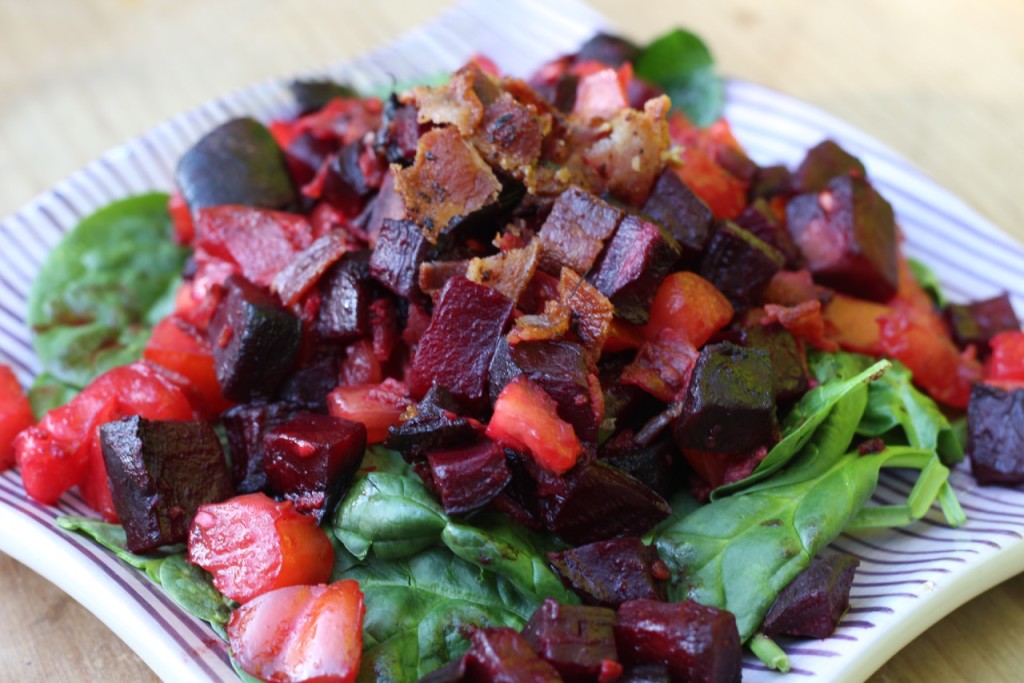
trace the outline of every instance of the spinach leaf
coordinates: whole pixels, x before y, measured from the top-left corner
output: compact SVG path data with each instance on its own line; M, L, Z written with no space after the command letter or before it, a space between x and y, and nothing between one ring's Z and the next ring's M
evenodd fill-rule
M33 342L43 370L59 381L80 389L98 375L115 366L132 362L138 358L150 333L150 326L169 311L170 296L180 275L188 251L171 240L171 223L166 210L167 194L152 193L118 201L83 219L50 253L33 283L28 296L28 323L36 333Z
M708 48L699 37L688 31L678 28L657 38L643 49L634 64L636 75L662 88L672 100L673 108L681 110L696 126L706 127L721 117L724 104L724 85L714 68L714 61Z
M375 471L357 476L349 492L339 506L336 516L334 532L346 549L359 559L365 559L371 550L381 559L399 559L413 554L436 543L449 519L430 492L415 477Z
M937 277L932 269L923 263L914 259L907 259L907 263L914 278L917 282L933 301L936 306L943 307L948 303Z
M34 414L37 419L41 419L48 411L66 404L78 393L78 389L62 382L45 371L35 378L28 392L28 397Z
M155 570L164 559L163 555L156 554L138 555L131 552L127 549L125 531L121 525L107 523L93 518L71 515L62 515L55 520L55 524L62 529L82 534L111 551L120 559L135 568L149 572L151 567Z
M159 582L171 598L187 612L209 623L221 634L230 617L231 609L225 597L213 586L210 574L189 562L183 553L168 556L160 565L158 576Z
M451 522L446 526L440 539L455 555L487 571L502 575L515 585L521 593L540 602L548 595L565 604L575 604L579 602L575 593L564 586L559 577L549 568L546 552L556 549L553 540L512 523L502 515L491 512L485 512L472 518L473 526Z
M385 448L379 445L371 445L367 449L360 465L360 472L385 472L404 476L412 474L411 468L399 452Z
M540 602L524 597L505 577L487 572L457 557L445 548L432 548L400 560L386 561L375 559L349 569L340 577L358 580L365 597L366 611L364 622L364 654L359 681L414 681L462 654L468 646L466 636L472 627L485 625L521 628Z

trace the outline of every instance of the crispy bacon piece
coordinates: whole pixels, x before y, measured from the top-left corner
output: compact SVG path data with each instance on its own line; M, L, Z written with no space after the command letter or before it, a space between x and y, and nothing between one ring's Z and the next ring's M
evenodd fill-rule
M623 218L625 213L579 187L572 187L558 197L538 236L542 248L540 264L543 270L555 274L565 266L579 273L585 273L591 268L604 246L604 240L611 236Z
M501 185L489 166L472 147L463 140L456 127L447 126L429 131L420 138L414 165L404 169L396 165L392 166L396 190L402 198L407 214L421 226L427 239L433 243L454 217L467 215L497 200Z
M474 82L480 73L478 69L464 69L454 74L446 84L436 87L416 86L411 90L418 112L418 120L420 124L431 123L437 125L454 125L463 136L470 136L479 128L484 116L484 106L474 88Z
M480 129L472 138L472 143L485 159L518 177L525 177L527 168L535 164L540 156L544 134L551 128L550 116L540 118L534 106L521 104L509 92L503 92L495 102L485 108Z
M517 301L536 271L541 245L534 239L526 247L513 249L485 258L475 258L471 260L465 274L470 280L492 287L513 301Z
M559 283L559 291L561 302L571 310L576 334L585 347L596 354L600 353L608 336L615 309L608 298L570 269L563 267Z

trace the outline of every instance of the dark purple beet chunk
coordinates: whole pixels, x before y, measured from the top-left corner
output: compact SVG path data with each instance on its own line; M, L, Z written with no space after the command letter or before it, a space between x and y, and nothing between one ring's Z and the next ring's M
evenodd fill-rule
M284 151L291 174L296 185L303 185L312 180L328 156L336 152L338 148L338 144L335 138L324 139L316 137L308 132L304 132L291 142Z
M1008 294L1004 293L995 297L966 304L949 304L945 310L945 316L951 330L955 343L962 349L971 344L975 345L980 355L985 356L990 352L989 342L993 336L1004 331L1013 331L1021 329L1021 324L1017 317Z
M740 640L734 616L729 612L690 601L669 603L646 600L637 600L622 604L618 611L618 622L614 630L620 658L627 665L662 664L668 665L672 681L692 683L734 683L740 681L742 653Z
M636 324L645 324L649 318L649 309L659 286L681 255L681 248L675 240L657 224L631 214L622 220L599 260L587 278L590 283L610 300L618 317Z
M565 73L558 81L554 88L553 96L551 100L556 109L566 114L571 113L574 108L579 82L579 76L571 73Z
M512 313L513 302L492 288L471 281L463 277L456 277L449 281L440 296L429 325L419 342L410 373L409 384L410 393L415 397L423 397L433 384L445 387L458 399L472 403L478 403L487 396L488 368L498 342L504 332Z
M242 404L234 407L222 414L221 418L225 431L229 448L232 480L237 492L241 494L260 491L266 486L266 477L263 454L263 436L266 430L285 422L294 414L295 409L293 405L282 403Z
M366 149L365 143L360 139L347 144L328 162L321 198L348 216L359 215L367 198L374 190L369 184L360 164L360 157Z
M468 445L477 439L478 432L465 417L459 416L463 408L447 389L434 385L417 405L415 415L398 425L390 427L388 437L385 445L389 448L400 452L407 461L412 462L424 459L433 450L457 448Z
M511 480L511 473L507 465L504 450L488 439L473 445L456 449L431 451L427 456L432 478L446 513L451 514L462 514L483 507L499 494Z
M804 358L792 334L780 325L757 325L744 331L746 348L761 349L769 354L773 378L772 383L776 403L782 403L794 400L802 396L808 389L809 381L805 368Z
M1024 482L1024 389L1019 388L1011 391L979 383L972 385L967 412L968 441L966 451L971 461L972 473L979 484L1018 484Z
M366 428L363 424L327 415L303 413L268 430L263 437L264 457L268 488L274 493L291 500L299 511L309 514L319 521L331 513L360 464L366 447Z
M599 459L637 479L663 497L668 497L673 489L673 456L675 449L670 438L657 438L645 445L636 443L630 431L626 431L605 443L599 453Z
M591 606L563 605L548 597L535 611L521 633L534 651L543 659L553 666L567 683L585 683L598 680L604 661L618 662L613 629L616 619L615 611L607 608Z
M626 62L634 62L640 53L639 47L627 39L617 36L599 32L582 44L575 56L575 62L590 61L596 61L609 66L617 68Z
M683 262L692 262L703 252L710 236L713 214L704 202L697 197L675 172L669 169L663 172L656 182L641 211L662 225L681 247Z
M787 196L792 193L792 176L785 165L774 165L759 168L752 178L748 191L748 198L751 203L759 199L767 200L780 195Z
M787 229L781 222L777 220L774 213L764 200L754 200L736 220L736 224L779 251L784 256L786 268L797 269L802 265L802 256Z
M539 502L541 515L548 529L575 546L610 538L626 536L640 536L671 513L671 509L661 497L638 480L603 462L589 461L578 465L564 476L564 490L542 497Z
M418 225L414 221L384 219L376 245L369 262L369 269L372 277L398 296L406 299L420 294L418 283L420 265L424 260L428 252L429 245Z
M683 402L683 412L673 425L673 437L678 448L732 453L749 451L763 445L773 445L779 437L775 406L773 384L774 380L769 353L758 349L745 349L728 342L704 346L701 351Z
M542 249L540 257L540 265L542 269L557 276L563 266L568 266L578 273L586 273L595 262L603 247L606 239L611 236L623 218L623 212L594 195L575 187L571 187L560 195L555 202L538 235Z
M629 537L602 541L559 552L549 553L548 558L555 570L570 587L588 604L614 608L627 601L641 599L666 600L665 582L668 570L660 560L655 547L644 544L639 538Z
M787 204L787 222L789 230L802 253L815 281L852 296L883 302L895 295L898 283L897 234L892 207L864 178L852 176L838 176L821 192L798 195Z
M101 425L99 432L102 451L108 474L115 509L125 529L128 549L134 553L146 553L164 545L184 542L193 516L200 505L222 501L234 495L229 472L218 437L211 426L205 422L151 421L135 415Z
M816 638L827 638L835 631L840 619L849 607L849 594L859 561L854 557L843 554L837 554L816 559L780 593L764 618L762 629L768 637L785 636Z
M269 293L237 275L231 275L226 282L226 295L218 305L209 327L209 337L213 350L216 374L224 396L233 401L243 402L272 394L291 370L301 342L302 323L295 315L280 306Z
M301 407L311 412L327 413L327 396L338 384L340 364L339 357L340 350L332 350L316 357L308 364L292 373L283 383L277 393L276 400Z
M831 140L825 140L809 150L804 159L793 175L793 184L797 192L818 192L824 189L832 179L841 176L855 175L861 178L866 178L866 171L862 163L856 157L852 156Z
M382 152L389 163L395 163L405 166L412 164L415 158L419 137L418 113L416 107L410 104L402 104L393 93L389 98L384 108L381 127L378 131L376 144L378 149Z
M351 87L328 79L301 79L290 82L288 87L298 106L298 114L303 115L322 109L334 98L351 98L358 97L358 93Z
M521 342L512 347L502 338L498 343L489 370L489 394L492 404L508 383L517 376L524 375L539 386L557 403L559 417L571 424L578 438L584 441L596 442L599 423L602 418L599 406L594 405L594 397L591 388L597 377L592 375L586 352L582 346L574 342L564 341L547 341Z
M491 628L476 630L470 638L471 645L466 655L466 681L470 683L554 683L562 680L555 669L536 654L522 635L510 628Z
M646 664L627 668L619 679L617 679L617 683L671 683L672 679L669 667L663 664Z
M733 222L727 221L718 226L711 238L698 270L699 274L716 286L731 302L737 309L744 309L759 302L764 290L772 278L785 265L785 257L780 251Z

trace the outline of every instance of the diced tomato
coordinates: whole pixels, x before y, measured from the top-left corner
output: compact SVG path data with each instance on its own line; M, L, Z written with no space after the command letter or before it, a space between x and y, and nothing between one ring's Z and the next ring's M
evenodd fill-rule
M346 580L327 585L286 587L263 595L235 610L227 626L230 648L241 668L261 680L276 683L352 683L359 672L363 646L363 622L365 614L363 595L356 580Z
M183 387L193 400L193 404L209 417L217 416L232 406L232 402L223 397L216 375L212 349L206 337L198 333L197 329L178 316L169 316L156 325L143 353L144 358L173 371L187 380Z
M986 366L986 381L991 380L1003 382L1017 381L1024 382L1024 331L1009 331L996 334L990 341L991 355Z
M291 501L277 502L260 492L232 498L224 502L200 505L189 529L188 546L189 560L212 574L214 586L227 597L243 604L259 596L282 587L322 583L329 579L333 564L333 549L327 536L312 517L298 512Z
M622 109L630 107L627 91L629 81L633 79L632 66L627 62L618 70L606 67L581 77L578 84L574 109L575 114L587 117L611 118Z
M405 385L389 377L380 384L339 386L329 393L327 400L329 413L334 416L362 423L367 427L367 444L381 443L387 438L389 428L398 424L403 414L412 403Z
M0 471L8 469L15 464L14 440L17 434L33 425L35 421L30 403L12 370L8 366L0 365Z
M822 316L821 305L818 300L808 300L794 306L781 306L767 303L764 307L765 315L760 323L767 324L778 322L796 338L807 342L818 349L829 352L835 352L839 348L837 342L827 335L825 322Z
M746 207L749 182L734 176L717 161L729 154L745 154L726 123L723 119L706 128L696 128L680 115L674 113L669 120L671 138L682 148L682 165L675 171L692 191L706 203L717 219L732 219L738 217Z
M814 284L810 271L803 269L795 271L782 270L776 273L772 278L763 294L763 302L785 306L794 306L809 300L817 300L822 288Z
M613 318L608 329L608 334L602 350L606 352L614 352L638 349L645 341L643 330L640 326L626 322L617 318Z
M728 299L707 280L692 272L680 272L669 275L662 281L650 309L650 319L641 332L648 341L656 340L663 330L672 330L683 334L695 348L700 348L719 330L731 321L734 311Z
M172 223L175 241L182 245L191 245L195 236L195 230L191 212L184 198L179 191L175 191L170 196L167 209L171 219Z
M893 314L893 309L888 306L836 293L822 311L824 320L829 327L830 334L839 344L845 350L877 356L882 355L882 350L879 321L884 317Z
M486 430L488 437L504 446L529 453L542 468L555 474L561 474L572 468L584 450L572 427L558 416L556 402L539 386L521 375L514 379L503 389L494 405L494 412Z

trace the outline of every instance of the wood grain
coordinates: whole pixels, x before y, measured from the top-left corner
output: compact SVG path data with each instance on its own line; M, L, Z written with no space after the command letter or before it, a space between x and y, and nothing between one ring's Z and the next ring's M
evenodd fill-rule
M1024 52L1018 30L1024 23L1024 4L1016 0L862 0L858 2L787 0L664 0L637 2L593 0L593 5L634 38L644 40L673 24L697 30L711 45L725 73L765 84L820 106L889 144L1007 231L1024 240L1024 208L1019 197L1024 172ZM386 3L322 0L293 3L271 0L0 0L0 215L6 214L115 144L216 95L264 78L288 75L359 54L430 18L450 3L436 0L394 0ZM151 671L106 628L62 592L10 558L0 556L0 680L156 680ZM1020 680L1015 632L1024 626L1024 577L1017 577L975 599L920 636L872 677L876 681Z

